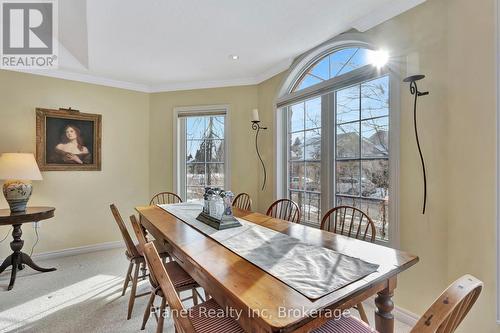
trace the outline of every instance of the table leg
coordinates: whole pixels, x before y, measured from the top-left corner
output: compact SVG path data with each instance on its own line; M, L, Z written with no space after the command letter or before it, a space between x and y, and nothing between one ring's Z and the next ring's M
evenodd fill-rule
M375 313L375 325L378 332L383 333L394 333L394 317L392 313L394 306L392 299L396 285L396 278L392 278L388 280L388 284L386 288L381 291L377 293L377 297L375 299L375 304L377 309Z
M57 269L55 268L43 268L35 264L32 260L27 254L23 253L21 253L21 260L22 264L25 264L31 268L37 271L44 272L49 272L54 271Z
M12 255L9 255L3 262L1 266L0 267L0 274L8 267L12 264Z
M9 244L13 252L11 256L11 263L12 269L10 282L7 290L11 290L13 288L15 281L18 268L21 264L21 259L20 252L25 242L21 239L22 233L21 224L14 224L12 233L13 241Z
M18 268L18 267L20 264L20 258L19 253L14 253L12 256L12 266L11 277L7 291L8 290L12 290L12 289L14 286L15 281Z
M21 251L22 247L23 249L24 242L21 238L22 234L21 224L14 224L12 233L13 241L9 244L13 252L10 256L6 258L0 267L0 273L2 273L8 266L12 266L11 277L7 290L12 290L16 279L17 271L23 269L25 264L34 269L41 272L48 272L56 270L56 268L42 268L36 265L29 256Z

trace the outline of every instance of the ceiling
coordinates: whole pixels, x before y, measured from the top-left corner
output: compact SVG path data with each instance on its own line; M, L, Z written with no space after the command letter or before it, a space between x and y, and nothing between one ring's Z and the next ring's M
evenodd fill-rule
M343 32L353 28L364 31L421 3L426 0L210 0L59 0L59 70L34 72L40 74L149 92L248 84L258 83L286 69L295 57L321 43ZM239 60L231 60L229 55L239 55Z

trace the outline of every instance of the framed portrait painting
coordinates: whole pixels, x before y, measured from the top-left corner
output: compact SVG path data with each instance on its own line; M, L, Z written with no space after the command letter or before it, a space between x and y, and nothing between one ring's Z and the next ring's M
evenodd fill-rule
M81 113L70 109L66 110L56 110L36 108L36 157L40 170L45 171L101 171L101 115Z

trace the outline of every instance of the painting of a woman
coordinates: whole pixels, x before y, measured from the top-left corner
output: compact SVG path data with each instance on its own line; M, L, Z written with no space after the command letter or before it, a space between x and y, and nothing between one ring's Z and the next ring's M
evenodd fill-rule
M89 151L87 147L85 146L81 136L81 132L79 128L73 124L69 124L64 127L60 142L55 147L54 151L57 156L54 158L61 163L70 163L82 164L91 163L91 156Z
M37 163L42 171L101 171L101 115L84 113L71 109L61 109L57 110L37 108L36 113L37 157Z

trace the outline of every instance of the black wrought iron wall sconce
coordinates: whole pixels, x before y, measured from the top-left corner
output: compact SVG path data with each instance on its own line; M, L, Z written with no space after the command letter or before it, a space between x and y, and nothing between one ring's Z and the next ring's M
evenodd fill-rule
M416 82L425 78L425 75L415 75L407 77L402 81L410 83L410 92L414 97L414 106L413 110L414 122L414 128L416 140L422 166L423 174L424 185L423 200L423 205L422 214L425 214L427 197L427 189L426 170L425 163L421 148L418 134L417 119L417 114L416 116L417 108L417 101L418 97L425 96L429 94L429 92L423 92L419 91Z
M255 146L257 154L258 157L261 163L263 170L263 182L261 190L264 190L267 178L267 174L265 165L261 156L258 145L258 138L260 130L266 130L267 128L260 125L260 121L258 113L258 109L254 109L252 112L252 129L256 131L255 140Z

